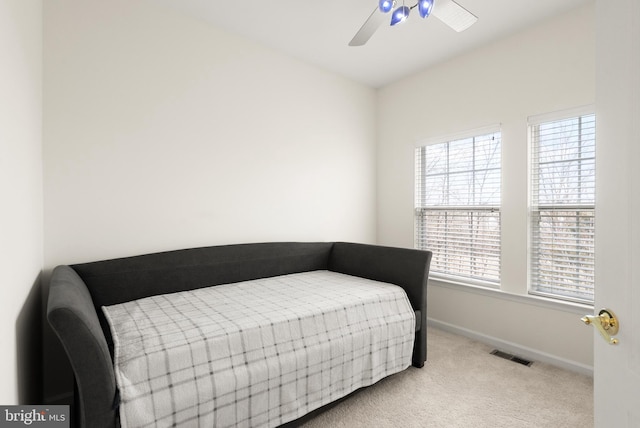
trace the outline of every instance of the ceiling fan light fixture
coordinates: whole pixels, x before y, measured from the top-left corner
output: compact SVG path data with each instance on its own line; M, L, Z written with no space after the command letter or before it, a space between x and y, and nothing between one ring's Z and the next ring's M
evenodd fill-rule
M402 4L399 8L394 9L399 0L378 0L378 4L350 42L348 46L361 46L365 44L382 24L386 19L385 14L393 10L390 25L394 26L405 21L408 17L412 9L417 7L421 17L426 18L432 15L457 32L464 31L476 22L478 18L454 0L415 0L412 6L408 7L404 4L406 0L402 0Z
M419 13L422 18L426 18L430 15L433 8L434 2L434 0L418 0L418 7Z
M393 12L390 25L393 26L397 24L401 23L405 21L409 15L411 9L407 6L402 6L400 7L399 7Z
M380 0L379 3L379 8L381 12L386 13L390 12L393 7L395 1L391 0Z

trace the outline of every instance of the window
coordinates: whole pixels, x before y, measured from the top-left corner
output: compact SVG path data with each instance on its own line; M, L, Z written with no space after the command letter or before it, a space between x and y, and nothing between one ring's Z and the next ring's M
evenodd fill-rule
M415 248L431 250L433 254L431 270L435 277L485 285L498 286L500 279L500 248L501 160L501 132L493 132L482 135L424 146L416 148Z
M530 255L530 293L592 304L594 296L594 261L595 255L594 238L595 204L595 114L578 115L572 117L554 120L530 120L531 168Z

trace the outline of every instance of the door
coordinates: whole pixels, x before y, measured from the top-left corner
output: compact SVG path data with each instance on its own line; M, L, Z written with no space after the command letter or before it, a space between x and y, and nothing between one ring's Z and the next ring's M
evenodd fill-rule
M640 0L596 0L596 130L597 134L596 177L596 286L595 316L601 308L610 308L619 319L618 345L608 345L594 328L594 357L595 427L640 427Z

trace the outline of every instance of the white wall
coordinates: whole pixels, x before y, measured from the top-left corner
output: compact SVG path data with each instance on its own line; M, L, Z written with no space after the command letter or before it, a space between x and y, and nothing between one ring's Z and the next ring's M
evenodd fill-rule
M180 248L242 242L338 240L375 242L375 91L232 35L148 1L58 0L45 3L45 84L44 125L45 267ZM49 397L60 391L46 390Z
M57 0L45 5L45 266L160 250L211 244L283 240L334 240L375 241L375 91L312 67L146 1Z
M592 333L580 323L578 314L590 308L551 304L527 296L527 117L595 103L595 52L594 5L590 4L383 88L379 93L378 202L378 242L382 244L413 247L414 148L421 140L440 137L501 123L503 151L502 264L501 292L487 292L430 281L428 317L436 324L488 340L536 358L586 371L592 367Z
M0 404L17 404L19 400L17 383L19 371L17 357L26 342L39 337L38 331L29 329L35 324L28 318L39 317L39 280L43 262L42 249L42 19L42 2L33 0L5 0L0 3L0 93L0 191L2 208L0 212L0 258L2 265L0 272L0 395ZM31 375L37 378L38 369L31 367Z

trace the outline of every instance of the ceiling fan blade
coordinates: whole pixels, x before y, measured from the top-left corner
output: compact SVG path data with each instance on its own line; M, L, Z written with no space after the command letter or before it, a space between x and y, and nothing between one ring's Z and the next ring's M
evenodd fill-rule
M476 22L478 18L466 9L454 1L452 0L435 0L432 12L432 15L436 17L456 31L459 32L464 31Z
M361 46L365 44L371 37L380 26L384 22L386 15L381 12L377 6L369 17L358 31L351 41L349 42L349 46Z

